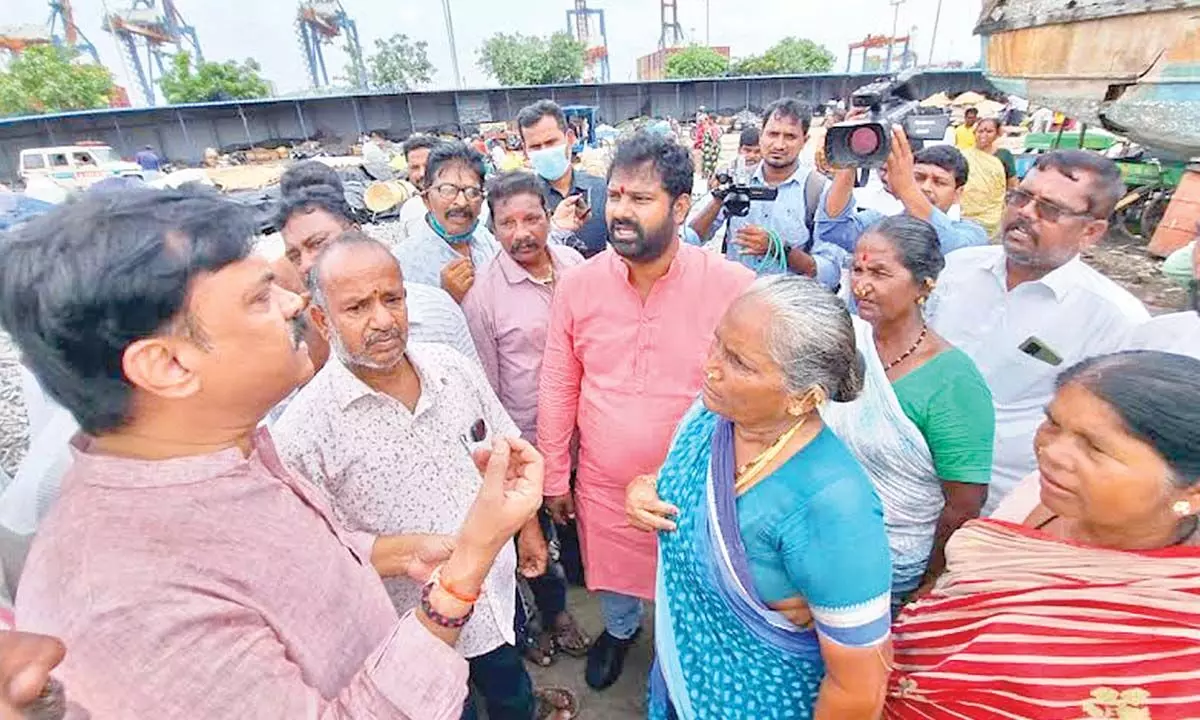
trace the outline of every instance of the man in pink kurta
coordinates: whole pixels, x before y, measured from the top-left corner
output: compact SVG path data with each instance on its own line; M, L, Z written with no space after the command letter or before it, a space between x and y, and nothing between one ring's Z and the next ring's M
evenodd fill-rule
M702 366L716 326L728 306L755 278L750 270L701 249L680 243L677 232L690 204L693 165L686 149L656 135L640 133L618 146L609 178L607 212L612 248L564 274L554 297L539 388L538 446L546 458L546 503L559 518L570 505L571 438L578 429L579 451L574 502L578 515L588 588L600 592L606 628L589 654L587 681L598 690L611 685L620 673L624 655L640 624L641 598L653 599L656 556L655 537L631 528L624 515L625 486L638 475L655 473L665 458L675 426L702 386Z

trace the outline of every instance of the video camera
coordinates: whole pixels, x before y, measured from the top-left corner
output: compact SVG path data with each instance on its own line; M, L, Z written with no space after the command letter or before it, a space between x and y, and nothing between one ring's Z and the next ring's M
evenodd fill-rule
M721 201L729 216L744 217L749 214L751 202L757 201L764 202L771 202L776 200L778 195L778 188L762 185L752 185L745 182L738 182L728 173L717 173L718 186L713 191L713 196Z
M926 140L942 140L950 122L949 113L939 110L934 114L922 114L914 80L920 75L916 71L908 70L893 79L876 82L859 88L851 95L851 107L868 110L869 115L833 125L828 129L825 140L825 152L828 160L834 167L876 168L883 167L891 150L892 126L900 124L916 149Z

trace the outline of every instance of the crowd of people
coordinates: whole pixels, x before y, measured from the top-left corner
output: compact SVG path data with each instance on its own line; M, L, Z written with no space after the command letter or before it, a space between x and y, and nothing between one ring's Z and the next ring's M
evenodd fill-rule
M1152 320L1142 303L1079 258L1103 237L1123 186L1113 162L1082 150L1046 153L1023 179L1008 175L989 141L997 123L973 119L974 148L913 147L896 129L879 202L867 202L850 169L821 170L802 162L812 111L787 97L765 109L761 131L742 133L739 164L751 182L777 188L777 198L731 214L718 184L693 199L697 171L713 172L709 125L688 139L646 130L621 138L604 179L573 164L574 131L553 101L537 101L515 118L529 168L491 173L469 144L414 135L404 143L409 179L420 190L389 223L357 225L337 173L313 160L287 170L275 219L284 256L264 255L250 211L204 187L86 193L0 238L0 323L22 351L39 491L19 510L0 497L0 558L15 631L0 633L0 718L28 709L76 718L360 718L566 720L587 712L569 688L536 686L525 666L586 655L585 683L602 692L622 676L628 652L652 626L655 663L647 682L647 716L657 719L794 717L836 720L963 718L1195 717L1200 685L1200 305ZM974 153L999 164L1004 201L992 232L965 213ZM593 640L567 606L567 533L577 527L583 575L604 620Z

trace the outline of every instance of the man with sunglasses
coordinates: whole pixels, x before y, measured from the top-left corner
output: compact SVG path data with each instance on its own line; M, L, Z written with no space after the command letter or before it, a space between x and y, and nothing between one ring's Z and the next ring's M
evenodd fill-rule
M1186 308L1182 311L1158 316L1141 325L1132 332L1127 349L1155 350L1186 355L1200 359L1200 221L1196 226L1198 240L1191 243L1183 253L1190 261L1190 279L1188 283L1188 298Z
M1032 438L1053 393L1055 377L1063 370L1086 358L1120 350L1133 329L1150 317L1142 304L1131 294L1080 260L1080 252L1102 240L1108 228L1108 218L1126 189L1114 162L1089 151L1069 150L1043 154L1018 188L1008 191L998 246L965 248L947 255L945 268L926 310L929 326L972 358L989 383L997 415L991 490L985 512L992 510L1015 485L1036 467Z
M460 304L474 281L476 269L483 267L501 250L499 244L480 220L483 203L484 158L481 154L460 141L440 143L430 151L425 171L425 186L423 192L428 210L423 224L415 229L412 235L395 249L405 276L410 281L442 287Z

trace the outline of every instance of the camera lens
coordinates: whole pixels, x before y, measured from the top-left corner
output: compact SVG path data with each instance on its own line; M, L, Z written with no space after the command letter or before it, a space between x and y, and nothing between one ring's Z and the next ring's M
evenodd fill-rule
M880 139L878 135L872 128L866 127L861 127L854 130L850 135L848 139L848 143L851 150L855 155L866 156L874 153L880 149Z

